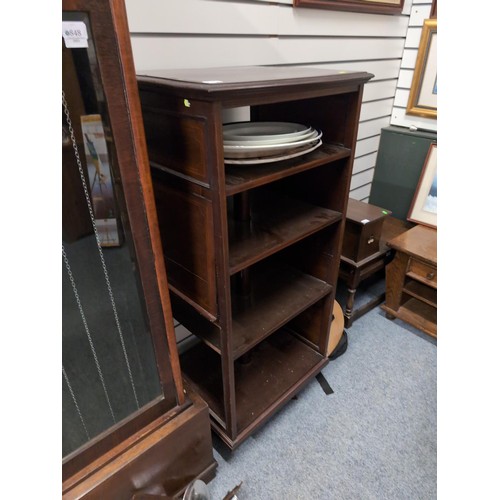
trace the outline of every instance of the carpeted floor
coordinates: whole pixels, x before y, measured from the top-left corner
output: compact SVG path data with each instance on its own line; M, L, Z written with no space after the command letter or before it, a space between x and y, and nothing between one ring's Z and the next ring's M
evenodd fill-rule
M335 392L327 396L315 379L257 433L231 453L214 437L215 457L219 465L216 478L208 484L212 500L222 500L227 492L242 482L237 495L240 500L333 500L436 499L437 444L436 439L436 341L398 320L389 321L378 306L358 320L348 329L349 345L347 353L328 364L322 373Z
M315 379L263 427L232 453L214 436L215 457L219 464L216 478L208 484L212 500L222 500L227 492L242 482L238 495L239 500L334 500L432 499L436 497L436 341L398 320L389 321L378 307L353 323L348 330L349 346L345 354L325 367L322 373L335 392L327 395ZM63 282L68 302L64 307L63 324L63 360L91 436L109 426L108 407L89 382L96 372L69 282ZM115 291L132 369L141 404L156 395L155 376L146 370L154 369L151 346L127 332L138 332L144 336L148 331L140 325L127 325L138 316L138 303L123 302L119 286ZM100 334L94 336L95 347L102 361L103 373L117 416L121 418L134 410L133 400L123 388L128 382L122 360L108 362L109 352L122 352L117 343L115 324L95 324L89 315L89 329ZM99 311L110 307L105 287L101 285L101 292L84 293L94 273L103 282L99 265L91 265L88 258L78 259L75 254L92 246L90 239L65 246L86 311ZM86 440L71 397L63 385L63 421L67 425L65 454ZM120 283L125 279L120 270L121 249L107 249L106 256L112 282ZM384 289L383 283L357 292L355 303L357 308ZM344 296L340 285L338 297L341 304Z

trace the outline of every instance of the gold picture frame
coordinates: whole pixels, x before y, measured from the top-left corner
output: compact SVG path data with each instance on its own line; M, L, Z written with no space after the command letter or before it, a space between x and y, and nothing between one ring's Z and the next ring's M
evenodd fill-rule
M433 0L431 8L430 16L428 17L433 18L437 18L437 0Z
M293 7L298 7L315 8L346 11L382 14L401 14L405 0L293 0Z
M423 117L437 119L437 19L426 19L423 26L412 83L407 106L406 113Z

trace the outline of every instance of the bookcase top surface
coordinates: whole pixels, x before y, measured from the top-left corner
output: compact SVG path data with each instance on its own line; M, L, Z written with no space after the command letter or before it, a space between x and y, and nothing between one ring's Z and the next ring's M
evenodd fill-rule
M375 76L367 72L336 70L330 70L305 66L243 66L241 67L227 67L196 69L187 69L145 70L137 75L139 83L149 83L168 87L174 89L191 89L209 95L215 95L220 92L247 90L258 88L274 88L320 84L364 83Z

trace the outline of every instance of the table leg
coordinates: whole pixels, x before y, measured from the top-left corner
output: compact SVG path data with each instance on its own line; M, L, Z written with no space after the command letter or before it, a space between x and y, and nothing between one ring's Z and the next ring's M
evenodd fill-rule
M408 265L409 255L397 251L394 259L386 267L386 306L397 312L401 303L402 296L406 272Z
M355 288L348 288L347 290L348 292L345 309L344 315L345 321L345 325L348 329L352 324L353 320L352 314L353 316L354 301L354 297L357 289Z

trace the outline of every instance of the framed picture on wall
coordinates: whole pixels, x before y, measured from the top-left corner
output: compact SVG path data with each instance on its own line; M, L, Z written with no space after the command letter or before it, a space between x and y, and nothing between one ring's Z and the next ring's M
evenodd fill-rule
M421 173L419 181L409 211L407 219L410 221L432 227L437 228L437 143L432 143L429 148Z
M431 8L430 18L437 18L437 0L433 0L433 2Z
M324 9L371 13L386 14L401 14L405 0L293 0L293 7L321 8Z
M412 115L416 115L428 118L437 118L437 19L425 19L423 27L417 57L415 68L410 91L406 113Z

